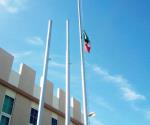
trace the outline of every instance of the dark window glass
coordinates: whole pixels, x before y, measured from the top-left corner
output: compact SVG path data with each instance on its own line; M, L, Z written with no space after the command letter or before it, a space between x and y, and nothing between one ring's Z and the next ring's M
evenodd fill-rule
M0 125L8 125L9 123L9 118L5 116L2 115L0 123Z
M36 109L32 108L31 107L30 119L30 123L34 125L36 125L37 122L38 112Z
M57 125L57 119L52 118L52 125Z
M4 101L3 105L2 112L4 112L11 115L14 101L14 99L6 95Z

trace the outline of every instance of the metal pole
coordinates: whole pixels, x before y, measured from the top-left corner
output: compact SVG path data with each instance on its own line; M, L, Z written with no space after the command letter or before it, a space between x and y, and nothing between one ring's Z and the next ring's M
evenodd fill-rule
M66 116L65 125L70 125L70 69L69 62L70 62L69 59L70 61L69 54L69 22L70 21L66 20Z
M81 63L81 70L82 84L82 89L83 103L83 107L84 121L84 125L88 125L88 118L87 109L87 105L86 90L85 78L84 63L84 57L83 52L82 37L82 27L80 26L82 26L81 22L81 18L80 5L80 0L77 0L78 6L78 16L79 30L80 45L80 49Z
M50 43L51 33L52 25L52 21L49 20L48 25L48 29L47 38L45 52L44 64L43 69L42 79L40 80L42 80L41 83L42 81L41 90L39 104L38 117L37 121L37 125L42 125L43 112L44 108L45 96L45 88L47 77L48 67L49 55Z

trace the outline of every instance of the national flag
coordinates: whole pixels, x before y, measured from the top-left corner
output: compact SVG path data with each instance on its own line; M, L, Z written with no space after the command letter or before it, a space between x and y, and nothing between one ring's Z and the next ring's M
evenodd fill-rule
M91 48L89 43L85 42L85 45L84 45L86 52L90 52L90 50Z
M85 31L84 33L83 31L82 36L82 37L84 41L84 45L85 51L89 53L91 49L90 42L90 41Z

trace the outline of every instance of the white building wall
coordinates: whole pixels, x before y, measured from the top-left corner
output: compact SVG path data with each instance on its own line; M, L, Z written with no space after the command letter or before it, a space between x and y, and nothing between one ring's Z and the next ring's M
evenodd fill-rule
M39 99L40 95L40 87L38 85L34 85L33 96Z
M59 109L59 100L54 94L53 99L53 107L57 109Z
M9 77L9 81L8 82L17 87L18 87L19 81L19 77L20 77L19 73L16 72L12 70Z

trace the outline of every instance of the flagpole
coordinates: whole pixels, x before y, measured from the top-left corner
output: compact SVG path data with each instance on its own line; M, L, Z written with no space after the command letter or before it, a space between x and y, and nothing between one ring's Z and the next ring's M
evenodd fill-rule
M70 21L66 20L66 114L65 125L70 125L70 67L69 64L70 66L69 62L70 63L69 59L70 61L69 52L69 22Z
M37 125L42 125L42 121L44 108L45 96L45 89L46 85L45 87L47 78L48 66L49 56L50 42L51 32L52 26L52 22L53 21L49 20L48 25L47 39L46 43L45 54L44 62L43 71L42 77L41 81L42 79L41 84L41 89L40 96L39 105L38 114Z
M85 77L84 64L84 57L83 52L82 37L82 30L81 17L80 2L80 0L77 0L78 6L78 16L79 30L80 44L80 50L81 64L81 70L82 84L82 89L83 103L83 109L84 121L84 125L88 125L88 117L87 108L87 104L86 89Z

